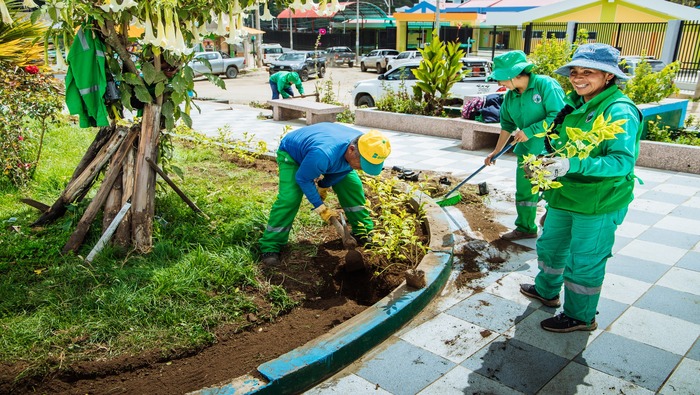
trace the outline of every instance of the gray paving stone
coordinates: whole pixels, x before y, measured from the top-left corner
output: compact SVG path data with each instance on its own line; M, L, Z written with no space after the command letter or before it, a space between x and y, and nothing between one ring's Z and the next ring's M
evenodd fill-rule
M677 262L675 266L678 267L696 271L700 271L700 252L694 251L690 251Z
M674 209L671 213L671 215L682 217L688 219L700 220L700 208L694 207L685 206L681 205Z
M689 249L696 245L700 240L700 234L696 235L688 233L672 231L672 230L651 227L642 233L637 239L641 240L654 242L685 249ZM684 218L693 219L689 217Z
M616 253L627 245L634 240L634 239L626 237L618 236L615 237L615 242L613 246L612 253Z
M495 380L509 387L527 394L535 394L567 364L568 360L515 339L509 339L502 336L494 340L491 344L464 361L461 365L490 379Z
M687 357L693 359L697 361L700 361L700 338L689 351L686 356Z
M608 260L606 267L607 272L631 278L649 283L654 283L664 275L670 268L668 265L652 262L622 254L616 254Z
M595 318L598 324L598 329L604 329L614 322L617 318L621 316L625 310L630 306L610 299L600 297L597 309L598 313Z
M634 305L640 308L653 311L695 323L700 325L700 296L657 285L647 291Z
M650 190L637 197L641 198L665 203L680 204L684 202L690 198L685 196L668 193Z
M376 355L362 366L356 374L365 379L396 395L408 395L415 394L445 374L456 365L444 358L402 340L398 341Z
M533 308L484 292L474 295L455 305L446 311L446 313L479 326L499 333L503 333L534 311Z
M653 391L657 391L680 360L681 356L620 336L606 332L604 332L591 343L575 361L581 364L601 371L615 377L621 378Z
M664 215L640 210L629 209L624 221L629 221L643 225L653 225L664 217Z

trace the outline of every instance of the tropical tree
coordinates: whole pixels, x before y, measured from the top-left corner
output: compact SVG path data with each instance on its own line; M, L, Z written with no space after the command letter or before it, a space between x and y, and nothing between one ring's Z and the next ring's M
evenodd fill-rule
M68 53L69 62L66 79L67 101L71 108L71 83L77 76L84 77L86 69L81 68L80 48L92 49L95 59L95 77L98 99L86 107L97 115L81 120L81 124L102 127L75 171L71 181L58 199L33 225L51 223L64 214L71 203L82 200L104 170L104 177L72 236L64 247L63 252L77 251L97 214L103 207L107 224L120 207L130 201L131 207L118 229L120 243L132 247L138 252L150 252L152 242L156 171L167 141L162 132L173 129L179 121L191 127L190 111L193 104L188 93L194 89L194 72L186 63L193 57L193 49L204 37L212 34L223 37L230 44L241 43L244 37L243 22L244 14L262 7L267 11L266 0L100 0L87 2L79 0L47 0L39 7L33 0L24 0L22 4L31 14L32 22L44 17L50 22L46 34L46 45L53 44L57 60L62 61L62 53ZM134 124L124 121L124 110L139 110L143 115ZM318 7L333 12L341 7L337 0L322 0ZM0 0L0 11L4 26L16 23L6 11L5 2ZM313 6L312 0L296 0L289 6L293 9L307 9ZM131 26L143 27L144 32L135 43L129 33ZM209 80L221 87L226 87L218 77L208 75ZM79 92L78 101L84 100L83 91ZM207 31L207 26L215 26L215 31Z
M422 61L417 69L411 70L418 80L413 88L416 99L423 99L425 103L424 110L425 114L440 116L443 110L445 100L449 97L449 92L456 82L460 81L462 77L462 67L461 59L465 53L459 47L459 42L451 42L446 44L439 39L436 32L434 32L431 42L423 48L418 50L422 53Z

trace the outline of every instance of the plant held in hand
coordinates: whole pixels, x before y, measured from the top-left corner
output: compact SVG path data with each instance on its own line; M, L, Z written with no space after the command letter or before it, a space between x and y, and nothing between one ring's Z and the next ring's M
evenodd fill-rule
M616 139L616 134L625 132L621 126L626 123L626 118L612 122L610 115L606 120L601 114L594 121L592 129L586 132L579 128L566 127L566 141L561 147L544 156L537 156L530 154L524 157L523 167L531 182L533 193L562 187L562 183L555 180L565 175L569 169L569 158L577 157L582 160L590 156L591 152L605 140ZM554 124L550 127L544 122L545 132L535 135L535 137L545 137L554 140L562 138L558 133L552 131Z

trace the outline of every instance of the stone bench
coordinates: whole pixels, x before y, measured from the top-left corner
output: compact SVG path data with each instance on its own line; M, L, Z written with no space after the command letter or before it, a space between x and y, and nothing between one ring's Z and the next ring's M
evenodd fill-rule
M494 148L501 132L501 128L499 123L486 123L470 120L463 120L463 126L461 140L461 148L467 150L478 150L484 148Z
M288 120L302 118L306 118L306 124L310 125L322 122L335 122L337 115L345 110L345 107L317 102L308 100L298 99L278 99L274 100L268 100L267 103L272 106L273 112L273 118L275 121Z

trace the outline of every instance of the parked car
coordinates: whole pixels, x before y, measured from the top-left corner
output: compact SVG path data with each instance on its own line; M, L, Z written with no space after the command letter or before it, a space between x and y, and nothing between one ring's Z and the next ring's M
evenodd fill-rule
M326 70L326 57L323 56L323 51L295 51L291 52L283 53L278 59L270 64L269 69L270 76L279 71L294 71L298 73L302 81L307 81L310 75L316 75L322 79Z
M329 66L334 67L340 65L347 64L351 69L354 63L355 57L355 53L348 47L331 47L327 49Z
M280 44L275 44L269 43L271 44L261 44L261 48L263 55L263 65L269 65L273 61L277 60L285 51Z
M231 57L226 53L215 51L210 52L199 52L195 53L194 57L187 65L193 69L195 76L206 74L212 74L219 75L224 74L229 78L236 78L240 70L245 68L245 59L242 57Z
M380 74L386 71L388 62L392 59L399 55L399 51L391 49L378 49L372 51L368 54L364 56L360 61L360 67L362 72L364 72L368 69L376 69L376 72Z
M463 81L484 81L487 76L491 74L492 70L492 62L489 58L474 57L468 56L461 59L463 66Z
M422 59L422 55L419 51L415 50L405 51L400 53L394 58L390 60L387 65L387 71L395 68L406 63L413 61L417 59Z
M652 72L658 72L668 65L664 61L656 59L654 57L628 56L624 56L620 58L620 62L619 66L621 70L625 73L630 75L634 75L637 67L644 58L648 64L652 67Z
M376 101L393 92L398 92L402 83L410 95L417 80L412 71L420 66L420 60L411 60L379 76L375 79L366 80L356 83L351 93L353 99L353 103L357 106L362 106L375 107ZM483 77L476 77L468 74L459 82L454 85L450 92L450 97L460 98L484 94L494 93L502 90L496 82L485 82L486 72Z

